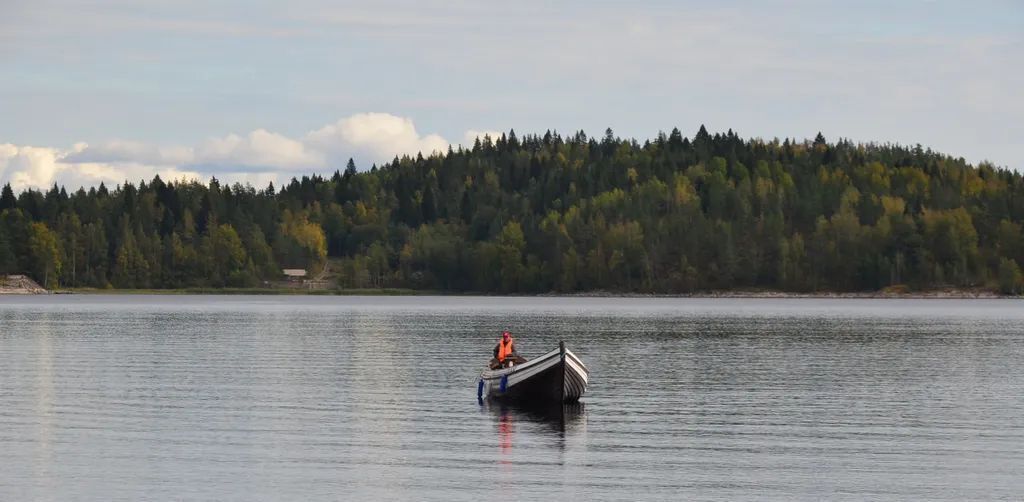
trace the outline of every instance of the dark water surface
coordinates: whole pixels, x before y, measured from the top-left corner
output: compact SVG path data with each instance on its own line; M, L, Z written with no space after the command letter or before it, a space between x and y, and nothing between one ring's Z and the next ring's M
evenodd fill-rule
M479 500L868 499L1021 499L1024 491L1024 302L1008 300L776 300L130 296L0 297L0 498L7 500L128 500L149 499L286 500L335 499ZM476 378L504 327L514 330L521 353L538 356L564 339L591 369L591 385L581 409L569 409L564 421L475 403Z

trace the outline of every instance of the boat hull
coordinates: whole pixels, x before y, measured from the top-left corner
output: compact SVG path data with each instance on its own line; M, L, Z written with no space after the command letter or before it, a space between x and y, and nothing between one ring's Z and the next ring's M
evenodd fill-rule
M478 384L478 398L482 399L486 398L529 406L540 406L552 403L569 403L578 401L585 392L588 384L588 371L577 356L560 344L559 348L533 360L510 368L484 371Z

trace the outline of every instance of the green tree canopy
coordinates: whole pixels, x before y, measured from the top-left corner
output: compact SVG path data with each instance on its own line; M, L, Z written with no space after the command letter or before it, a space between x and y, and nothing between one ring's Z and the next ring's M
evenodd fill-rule
M149 181L68 191L58 186L14 192L8 184L0 190L0 273L27 273L49 285L137 287L244 286L280 278L281 268L304 268L317 275L328 263L343 287L407 287L439 290L517 293L593 290L659 293L758 288L798 291L861 291L902 284L916 289L952 286L1013 290L1015 268L1024 262L1024 179L1021 174L984 163L977 165L918 146L856 144L843 139L830 143L821 132L809 140L743 139L733 132L713 133L702 127L690 138L677 129L647 141L617 138L610 129L595 139L580 131L566 137L550 130L541 135L504 134L431 155L404 156L360 172L352 161L331 176L308 175L262 189L218 181Z

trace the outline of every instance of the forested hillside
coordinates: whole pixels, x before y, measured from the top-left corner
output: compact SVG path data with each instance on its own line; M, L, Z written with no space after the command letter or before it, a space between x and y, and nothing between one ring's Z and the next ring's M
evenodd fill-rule
M702 127L692 140L675 131L643 143L614 137L560 136L553 133L519 138L513 133L441 155L399 159L360 173L352 163L329 178L305 177L279 189L159 179L111 188L29 190L15 195L7 185L0 194L0 273L27 273L46 286L140 288L255 286L280 276L282 267L318 270L329 256L340 273L340 287L403 287L438 290L513 293L600 291L667 293L762 288L790 291L861 291L903 283L915 288L983 286L1018 292L1024 255L1024 181L1019 173L964 161L917 147L826 142L821 135L808 142L744 140L733 133L711 135Z

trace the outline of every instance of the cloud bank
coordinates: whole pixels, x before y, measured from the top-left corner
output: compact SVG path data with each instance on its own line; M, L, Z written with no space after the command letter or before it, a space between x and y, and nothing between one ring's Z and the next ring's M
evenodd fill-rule
M294 138L260 128L243 135L233 134L208 139L195 146L164 146L124 140L113 140L98 144L77 143L70 148L28 146L0 143L0 184L9 183L17 190L49 187L56 183L70 189L95 186L100 183L117 184L127 181L147 180L158 174L165 180L218 178L228 182L247 182L259 186L272 182L280 184L292 177L342 168L349 157L367 163L382 163L401 155L428 154L445 151L452 143L437 134L420 134L411 119L386 113L358 113ZM486 133L472 130L466 132L461 144L470 145L476 137ZM501 133L488 132L494 138Z
M433 152L445 152L450 143L442 137L436 134L421 136L417 131L411 119L384 113L363 113L350 116L307 134L303 142L325 153L336 161L342 157L348 158L346 152L358 151L380 160L389 160L396 155L421 153L427 155Z

